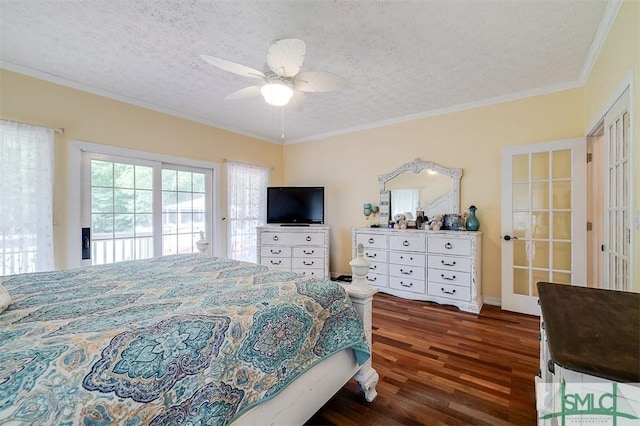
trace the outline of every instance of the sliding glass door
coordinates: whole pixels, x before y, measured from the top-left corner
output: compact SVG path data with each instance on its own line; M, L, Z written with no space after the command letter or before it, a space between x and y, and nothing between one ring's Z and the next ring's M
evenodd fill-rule
M200 239L200 232L207 234L211 216L212 182L212 170L180 166L158 162L89 153L84 153L83 223L90 223L90 238L83 242L90 250L90 264L103 264L127 260L142 259L162 255L197 252L195 242Z

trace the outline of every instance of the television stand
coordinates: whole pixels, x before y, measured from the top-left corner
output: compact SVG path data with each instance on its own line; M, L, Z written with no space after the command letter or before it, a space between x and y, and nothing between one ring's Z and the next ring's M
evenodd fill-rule
M280 224L280 226L288 227L295 226L295 227L306 226L306 227L310 226L310 224L306 224L290 223L282 223L284 224Z
M330 228L324 225L318 226L305 224L305 226L263 226L257 227L257 263L274 268L304 274L311 277L330 279L329 264L329 238Z

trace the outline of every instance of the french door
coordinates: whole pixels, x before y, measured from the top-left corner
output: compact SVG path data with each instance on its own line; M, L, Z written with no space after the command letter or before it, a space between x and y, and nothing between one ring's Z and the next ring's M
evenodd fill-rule
M585 286L586 282L586 140L581 138L505 148L502 155L502 309L536 315L540 314L536 283L542 281Z
M82 214L84 263L101 264L173 254L197 252L195 243L200 239L201 232L210 235L212 182L212 170L166 164L162 162L83 152L83 177Z
M602 247L604 257L603 274L603 287L614 290L631 291L631 266L630 262L631 240L631 183L629 92L628 88L607 113L604 120L605 134L605 182L604 243Z

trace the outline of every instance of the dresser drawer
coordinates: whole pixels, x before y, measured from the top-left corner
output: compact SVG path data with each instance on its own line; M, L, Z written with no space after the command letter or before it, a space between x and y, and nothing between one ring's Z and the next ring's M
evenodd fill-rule
M362 243L365 249L369 248L380 249L387 249L387 236L382 235L364 234L357 234L356 239L356 245Z
M261 264L263 265L280 269L285 269L289 270L291 267L291 258L264 257L261 257Z
M387 252L383 250L367 249L364 250L364 258L371 262L387 262Z
M298 273L303 275L308 276L319 278L324 278L324 271L321 269L316 269L298 268L294 268L293 267L292 272Z
M428 268L430 268L467 272L471 272L471 259L467 257L457 257L438 255L428 255Z
M403 277L415 279L425 280L425 268L421 267L413 266L409 265L405 265L389 264L389 275L399 277Z
M369 273L368 273L366 277L366 280L368 284L378 287L382 287L383 288L388 286L388 276L383 274Z
M427 285L427 293L432 296L443 297L445 298L463 301L470 301L470 287L463 287L459 286L440 283L429 282Z
M442 237L428 237L428 253L437 253L449 255L454 255L471 256L471 241L463 239Z
M261 246L261 258L272 257L284 257L288 258L291 257L291 249L292 248L288 247Z
M263 232L261 235L261 245L311 245L324 246L325 242L324 233L311 231L309 232Z
M407 277L403 277L389 276L389 287L394 289L412 292L414 293L425 294L425 283L424 279L413 278Z
M426 249L426 238L423 236L416 236L408 235L402 236L394 235L389 237L389 246L391 250L403 250L424 252Z
M319 247L293 247L293 256L300 258L324 258L324 249Z
M417 253L395 252L389 252L389 262L395 264L409 265L423 267L425 266L426 258L425 254Z
M309 269L324 268L324 259L320 258L295 258L295 256L292 260L292 269L300 268L304 269L307 268Z
M471 274L467 272L444 270L440 269L436 269L428 268L428 281L432 282L455 285L458 286L470 287L471 281Z
M388 264L385 262L374 262L370 261L369 272L372 273L381 274L385 274L385 276L388 272Z

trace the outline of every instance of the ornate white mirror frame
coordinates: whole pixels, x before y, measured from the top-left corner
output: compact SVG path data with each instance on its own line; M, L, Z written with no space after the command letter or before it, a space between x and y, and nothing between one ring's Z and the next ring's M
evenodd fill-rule
M431 170L436 172L441 175L446 176L452 179L452 189L449 193L445 194L448 203L450 203L452 211L445 213L460 213L460 182L462 175L462 168L446 168L432 162L422 160L418 158L408 163L402 165L390 173L378 176L379 188L382 194L386 189L386 184L391 180L403 173L410 172L417 174L424 170Z

